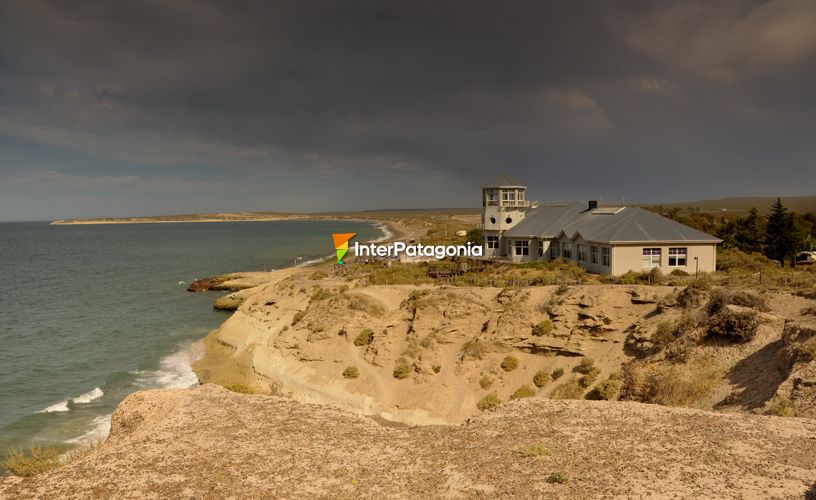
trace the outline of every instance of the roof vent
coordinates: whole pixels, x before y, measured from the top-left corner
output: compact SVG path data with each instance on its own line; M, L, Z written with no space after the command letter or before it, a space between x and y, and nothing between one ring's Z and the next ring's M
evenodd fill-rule
M588 203L588 210L593 210L598 208L598 204L597 200L590 200Z

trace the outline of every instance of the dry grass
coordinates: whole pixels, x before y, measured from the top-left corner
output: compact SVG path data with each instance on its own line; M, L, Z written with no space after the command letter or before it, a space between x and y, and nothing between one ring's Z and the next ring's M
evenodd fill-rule
M518 359L513 356L506 356L503 360L500 366L504 371L509 372L514 370L518 368L519 363Z
M481 360L494 349L491 343L486 341L482 341L478 339L471 339L463 344L460 350L461 355L461 359L476 359Z
M482 411L490 410L498 406L502 402L495 393L490 393L482 398L477 404L477 408Z
M62 465L59 458L59 449L55 447L44 447L33 443L28 450L18 449L10 450L6 452L3 463L4 467L9 470L12 474L23 477L31 477L57 468Z
M548 384L552 379L551 375L545 371L541 370L543 371L539 371L534 375L533 382L535 386L541 388Z
M666 363L656 363L646 364L638 362L631 363L625 366L623 374L625 393L625 399L671 406L695 406L702 400L710 395L721 380L722 375L719 369L711 362L706 360L684 365L678 365Z
M791 400L786 398L776 398L771 404L769 409L770 409L771 414L778 416L785 417L793 417L794 413L793 404Z
M527 385L523 385L517 389L510 397L510 399L518 399L531 397L536 394L536 390Z
M347 379L357 379L359 376L359 370L357 367L353 366L349 366L345 368L346 369L342 372L342 376Z
M400 362L395 365L393 372L393 377L397 379L405 379L409 377L412 371L412 369L410 365L404 362Z
M354 340L354 345L359 347L369 345L373 340L374 336L374 332L369 329L363 329L357 336Z
M479 384L481 388L486 390L491 387L494 381L494 379L488 375L484 375L479 379Z
M529 458L547 455L549 454L549 451L545 445L540 443L536 443L520 449L519 452L523 457Z
M551 399L581 399L585 389L580 384L577 378L573 377L571 380L562 385L557 387L550 395Z
M535 336L544 336L550 334L554 329L552 321L548 319L546 319L532 326L532 334Z

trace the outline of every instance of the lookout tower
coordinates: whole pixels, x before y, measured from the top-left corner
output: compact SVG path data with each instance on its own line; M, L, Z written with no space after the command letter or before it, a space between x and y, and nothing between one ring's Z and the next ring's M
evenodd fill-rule
M484 255L488 257L502 255L506 255L506 249L499 247L505 243L501 237L502 233L514 226L523 219L530 205L526 198L526 187L507 174L503 173L482 186L483 200L482 224L485 240L485 250Z

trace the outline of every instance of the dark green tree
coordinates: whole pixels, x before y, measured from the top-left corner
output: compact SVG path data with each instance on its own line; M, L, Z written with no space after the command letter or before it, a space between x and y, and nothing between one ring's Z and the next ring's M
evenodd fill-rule
M776 202L772 205L770 217L769 215L765 235L765 255L772 259L778 260L783 265L786 258L792 258L800 248L803 240L801 230L794 222L793 216L782 203L779 197Z
M765 235L764 221L755 207L753 207L746 217L739 218L736 225L735 244L741 250L749 253L756 252L762 252Z

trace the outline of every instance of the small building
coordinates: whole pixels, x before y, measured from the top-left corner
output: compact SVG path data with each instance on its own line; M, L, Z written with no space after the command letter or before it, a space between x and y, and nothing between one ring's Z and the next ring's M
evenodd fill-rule
M716 267L716 247L722 240L639 207L611 206L599 207L597 202L579 203L530 204L526 197L526 187L505 173L483 185L483 203L482 226L484 234L484 257L516 262L562 259L576 262L588 271L599 274L620 275L630 271L640 272L658 268L664 275L678 269L689 273L714 271Z

